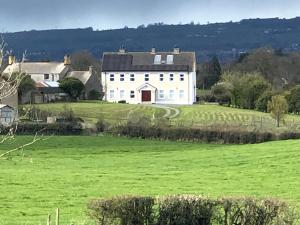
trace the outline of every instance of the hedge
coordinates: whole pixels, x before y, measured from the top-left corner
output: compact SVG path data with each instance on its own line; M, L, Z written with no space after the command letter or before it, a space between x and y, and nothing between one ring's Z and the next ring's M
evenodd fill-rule
M238 198L226 198L218 199L208 198L201 196L196 196L191 195L187 196L175 196L155 198L151 197L135 196L128 196L105 199L99 199L91 200L88 204L88 214L98 225L213 225L295 225L298 219L298 215L294 207L283 201L269 198L265 199L260 199L248 197Z

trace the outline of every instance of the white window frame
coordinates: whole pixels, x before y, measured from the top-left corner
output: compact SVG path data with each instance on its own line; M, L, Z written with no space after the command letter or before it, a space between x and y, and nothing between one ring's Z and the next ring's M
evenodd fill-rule
M130 98L135 98L135 92L136 91L132 90L130 92Z
M121 82L125 81L125 74L120 74L120 80Z
M114 81L115 77L115 75L114 74L110 74L110 78L109 79L112 83Z
M159 90L158 93L158 99L165 99L165 95L164 90Z
M184 98L185 93L184 90L179 90L179 97L180 99Z
M164 80L164 74L160 74L159 76L161 77L159 77L161 82L162 81Z
M175 99L175 90L169 90L169 99Z
M150 78L149 74L145 74L144 80L147 81L151 80L150 79L149 76Z
M180 81L184 81L184 74L180 74Z
M169 76L169 80L172 81L174 81L174 74L170 74Z
M120 90L120 94L119 92L120 96L120 100L125 100L125 90Z
M130 74L130 81L135 81L135 74Z
M109 93L109 98L111 99L115 99L115 91L114 90L110 90Z

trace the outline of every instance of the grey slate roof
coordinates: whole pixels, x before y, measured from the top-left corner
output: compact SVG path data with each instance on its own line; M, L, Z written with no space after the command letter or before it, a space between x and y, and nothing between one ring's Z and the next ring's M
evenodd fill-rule
M59 74L63 72L67 72L68 67L63 64L65 63L57 62L26 62L22 63L15 63L11 65L7 66L3 73L6 74L17 72L20 70L28 74Z
M125 71L175 71L193 71L196 59L195 58L195 52L180 52L179 54L175 54L172 52L156 52L154 55L150 52L136 52L120 53L117 52L113 53L104 53L102 61L102 72ZM174 64L154 64L154 59L155 55L161 55L162 61L166 61L167 55L174 55Z
M92 75L93 74L89 71L72 71L68 73L67 77L71 77L79 79L84 85L85 85Z

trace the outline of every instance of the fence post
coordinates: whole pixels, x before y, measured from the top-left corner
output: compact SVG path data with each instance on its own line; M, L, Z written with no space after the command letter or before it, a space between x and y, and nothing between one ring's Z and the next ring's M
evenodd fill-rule
M59 225L60 214L59 216L60 212L59 208L57 208L56 211L56 225Z
M47 225L51 225L51 215L49 213L47 221Z

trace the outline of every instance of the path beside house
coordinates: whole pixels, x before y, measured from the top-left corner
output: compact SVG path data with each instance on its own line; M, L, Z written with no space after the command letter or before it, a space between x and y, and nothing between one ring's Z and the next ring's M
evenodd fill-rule
M156 105L151 105L151 107L154 107L159 108L165 110L165 114L161 117L165 118L172 119L177 117L178 115L179 117L180 111L179 109L168 106L155 104Z

